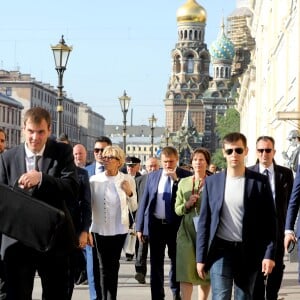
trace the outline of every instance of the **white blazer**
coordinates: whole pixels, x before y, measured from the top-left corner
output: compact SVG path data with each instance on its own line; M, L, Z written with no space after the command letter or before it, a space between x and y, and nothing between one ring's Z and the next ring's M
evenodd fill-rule
M127 174L120 172L119 171L114 180L114 184L120 200L121 214L121 224L125 225L128 231L129 225L129 209L133 212L137 210L137 203L136 186L135 181L133 177ZM91 228L93 232L98 232L97 227L105 224L105 216L104 214L105 210L104 203L104 199L106 187L108 183L107 178L104 172L96 174L90 177L91 196L92 212L92 224ZM121 183L126 179L130 184L133 193L132 197L128 197L125 192L121 188Z

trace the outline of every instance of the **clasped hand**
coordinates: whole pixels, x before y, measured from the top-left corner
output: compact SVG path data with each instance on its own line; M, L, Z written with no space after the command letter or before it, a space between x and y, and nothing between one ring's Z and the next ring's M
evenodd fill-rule
M23 188L24 189L29 189L34 187L40 183L41 179L41 172L34 170L32 170L22 175L21 176L18 181L19 187Z

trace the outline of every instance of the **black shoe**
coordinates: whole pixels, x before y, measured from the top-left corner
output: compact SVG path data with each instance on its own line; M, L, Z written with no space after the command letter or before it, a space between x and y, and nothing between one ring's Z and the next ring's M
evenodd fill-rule
M181 300L181 296L179 295L173 295L173 300Z
M126 254L126 261L132 261L133 259L134 255L128 254Z
M135 278L140 284L145 284L146 283L145 279L145 275L142 273L136 273Z

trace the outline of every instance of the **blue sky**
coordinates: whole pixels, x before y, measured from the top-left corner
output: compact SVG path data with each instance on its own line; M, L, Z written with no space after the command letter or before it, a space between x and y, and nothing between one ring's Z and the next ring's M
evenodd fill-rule
M37 80L57 87L57 75L54 65L53 55L50 47L57 44L62 34L64 34L66 43L73 47L64 76L64 91L76 101L85 102L97 112L104 116L107 124L121 124L123 118L118 99L123 93L124 88L131 97L130 110L127 117L128 123L133 125L148 124L148 119L153 113L158 119L158 125L163 126L165 119L163 100L165 95L171 70L171 52L177 41L177 34L176 11L187 0L126 0L103 1L97 0L79 1L64 0L40 1L29 0L25 1L6 1L1 4L0 33L0 69L13 70L19 69L23 73L28 73ZM222 16L226 17L233 12L236 6L236 0L200 0L196 1L207 10L206 39L208 47L217 37L220 27Z

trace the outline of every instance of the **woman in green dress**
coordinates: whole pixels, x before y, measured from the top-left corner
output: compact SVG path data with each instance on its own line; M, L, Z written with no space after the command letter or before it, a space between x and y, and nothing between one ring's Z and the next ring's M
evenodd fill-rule
M208 299L210 288L210 282L209 278L203 280L198 276L196 266L196 234L195 225L197 222L197 217L199 214L201 199L201 195L206 176L211 174L207 169L210 163L210 153L204 148L196 148L191 155L191 161L194 172L194 175L183 179L179 182L175 206L175 211L177 215L182 216L182 221L177 235L176 280L180 282L180 288L182 296L182 300L191 300L193 289L193 285L198 285L198 300L204 300Z

